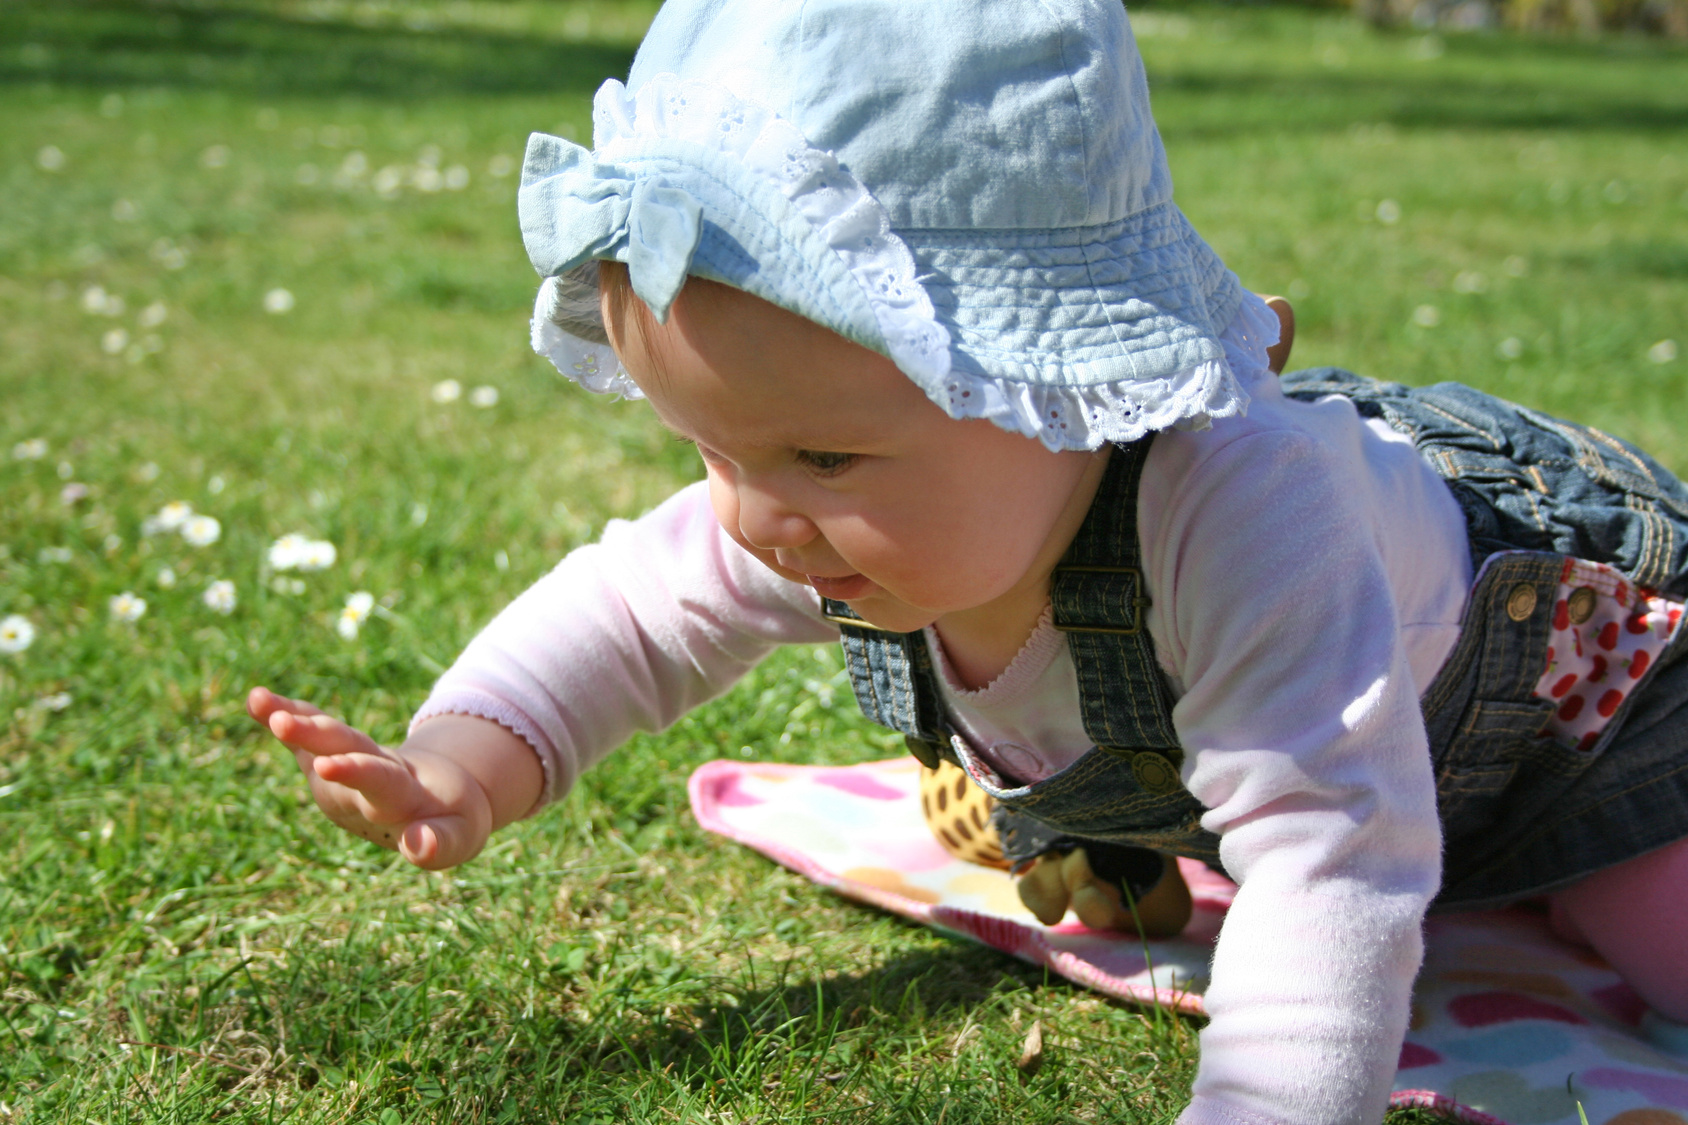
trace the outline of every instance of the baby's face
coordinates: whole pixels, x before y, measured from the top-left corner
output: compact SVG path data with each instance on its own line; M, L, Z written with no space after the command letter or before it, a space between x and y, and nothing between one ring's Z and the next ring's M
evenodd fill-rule
M670 430L696 444L705 463L714 513L727 534L771 570L848 604L862 617L883 628L911 632L952 614L1032 601L1041 606L1049 575L1088 510L1103 460L1096 453L1056 453L983 420L951 420L887 359L779 307L729 287L690 279L664 325L657 325L624 286L606 286L604 321L626 368Z

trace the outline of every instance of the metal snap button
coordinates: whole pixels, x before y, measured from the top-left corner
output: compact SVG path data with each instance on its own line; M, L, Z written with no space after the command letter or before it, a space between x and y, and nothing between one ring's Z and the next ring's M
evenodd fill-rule
M1534 613L1538 600L1537 591L1532 583L1519 583L1512 588L1507 599L1506 608L1509 617L1516 622L1524 622Z
M1165 757L1151 751L1144 750L1137 753L1132 759L1132 774L1139 785L1146 791L1159 795L1171 793L1179 789L1182 783L1177 771Z
M1568 597L1567 606L1568 619L1573 624L1579 625L1585 623L1593 616L1597 603L1596 593L1591 586L1582 586L1573 591Z

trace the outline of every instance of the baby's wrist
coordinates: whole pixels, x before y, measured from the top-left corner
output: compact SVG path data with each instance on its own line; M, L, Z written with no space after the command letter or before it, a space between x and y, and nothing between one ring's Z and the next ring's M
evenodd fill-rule
M538 802L543 788L543 770L533 749L525 740L500 724L478 716L450 713L432 716L416 725L398 751L402 756L429 755L449 761L473 778L486 802L490 815L490 832L524 817Z

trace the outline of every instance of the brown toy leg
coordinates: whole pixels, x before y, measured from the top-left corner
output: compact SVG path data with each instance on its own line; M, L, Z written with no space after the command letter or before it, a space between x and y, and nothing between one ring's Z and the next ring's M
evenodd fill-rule
M1278 318L1280 326L1280 338L1278 343L1268 348L1269 366L1274 373L1281 374L1285 368L1293 344L1295 333L1295 317L1293 309L1289 301L1281 296L1263 296L1262 299Z
M1050 853L1038 858L1020 877L1016 886L1023 904L1046 925L1056 925L1070 908L1088 928L1137 933L1140 920L1142 937L1168 937L1182 931L1193 911L1189 891L1175 863L1171 863L1159 883L1136 903L1135 918L1115 887L1096 877L1083 848L1064 854Z

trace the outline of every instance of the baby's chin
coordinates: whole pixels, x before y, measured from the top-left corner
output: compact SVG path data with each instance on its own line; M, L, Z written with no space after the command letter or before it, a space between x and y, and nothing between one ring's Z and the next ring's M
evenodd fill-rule
M839 598L867 623L880 629L893 632L912 632L920 630L933 623L941 614L937 612L910 605L869 581L870 588L863 596ZM762 552L752 552L764 566L781 577L798 584L808 586L823 597L834 597L833 593L821 588L829 583L812 581L810 575L783 567ZM837 589L837 593L849 593L848 589Z
M847 599L846 604L868 624L883 630L900 633L916 632L932 624L941 616L939 612L909 604L875 585L865 596Z

